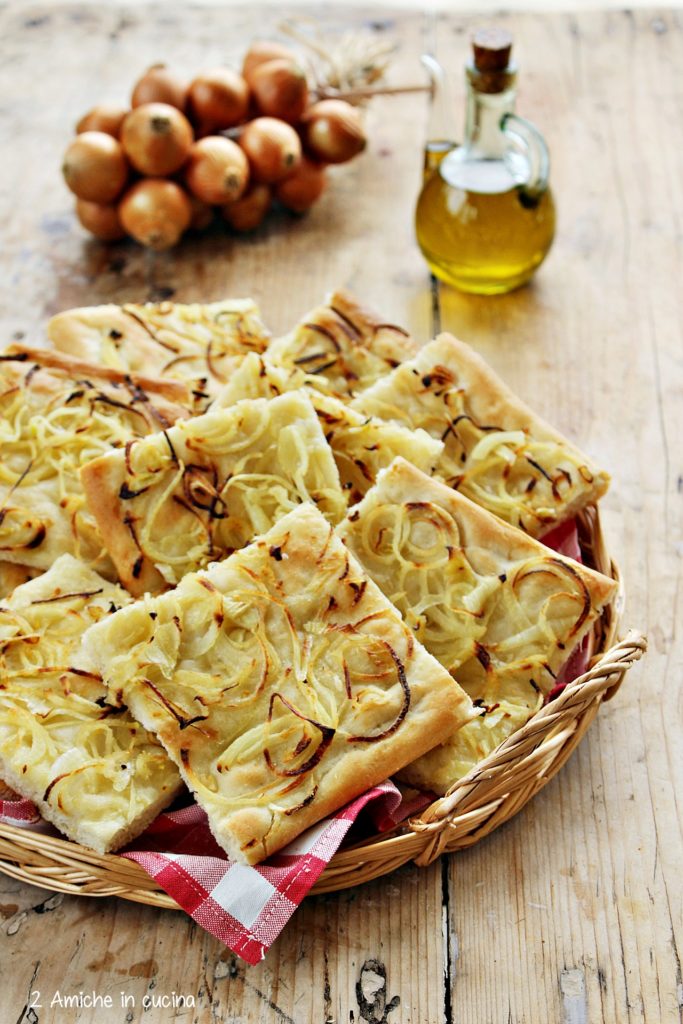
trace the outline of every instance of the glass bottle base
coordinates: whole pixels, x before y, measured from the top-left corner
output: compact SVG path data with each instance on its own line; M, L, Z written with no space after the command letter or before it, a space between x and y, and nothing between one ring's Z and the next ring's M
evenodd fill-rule
M529 282L540 265L543 257L531 266L519 269L513 273L509 273L509 268L505 268L507 273L495 274L495 268L480 269L469 271L461 266L435 262L423 253L431 272L440 280L466 293L488 295L503 294L516 290Z

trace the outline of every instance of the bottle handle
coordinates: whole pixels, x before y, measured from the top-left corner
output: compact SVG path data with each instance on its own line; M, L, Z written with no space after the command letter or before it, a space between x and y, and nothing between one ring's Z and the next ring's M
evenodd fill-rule
M528 176L524 182L520 182L528 193L539 195L546 190L549 182L550 162L549 152L546 142L539 130L529 121L513 113L506 113L501 117L500 126L502 131L525 157L528 167Z

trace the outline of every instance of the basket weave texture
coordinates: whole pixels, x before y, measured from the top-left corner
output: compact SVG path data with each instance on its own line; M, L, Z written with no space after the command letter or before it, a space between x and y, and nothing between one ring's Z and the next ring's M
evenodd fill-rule
M583 737L604 701L613 697L629 667L647 650L644 636L631 630L621 642L615 642L622 601L621 588L616 601L604 611L594 628L594 654L591 667L534 716L420 815L388 834L371 838L337 852L311 891L322 894L347 888L388 873L411 860L424 867L443 853L470 847L517 813L559 771ZM100 855L72 842L0 823L0 872L44 889L76 895L113 896L168 909L181 909L136 863L112 854ZM591 506L578 519L581 545L586 563L619 581L619 572L605 550L598 511Z

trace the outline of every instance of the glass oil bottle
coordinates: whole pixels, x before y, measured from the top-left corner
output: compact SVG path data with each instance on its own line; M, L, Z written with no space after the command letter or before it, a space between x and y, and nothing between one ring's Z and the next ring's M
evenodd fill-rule
M440 111L444 102L445 75L433 57L422 58L432 78L432 113L429 136L425 148L425 177L416 210L416 238L429 267L437 277L468 293L492 294L508 292L527 282L546 256L554 237L555 211L549 184L549 155L544 139L534 126L514 113L516 90L516 67L510 60L512 37L502 30L480 30L473 39L473 60L466 66L467 92L465 139L460 146L449 140L450 131L444 130Z

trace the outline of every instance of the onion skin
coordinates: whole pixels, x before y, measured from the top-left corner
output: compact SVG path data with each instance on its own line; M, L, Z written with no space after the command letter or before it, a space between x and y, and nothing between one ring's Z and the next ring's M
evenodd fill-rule
M192 194L205 203L220 205L239 199L246 189L249 178L249 164L245 153L235 142L220 136L207 136L192 145L185 175L186 183Z
M209 227L213 221L214 217L214 210L212 206L202 201L193 195L189 196L191 207L191 217L189 229L193 231L202 231Z
M116 205L110 204L100 204L78 199L76 203L76 214L82 226L97 238L103 241L118 241L125 237L125 231L121 223Z
M87 131L99 131L119 139L123 121L128 113L128 109L120 106L109 104L100 104L89 111L80 119L76 126L76 133L81 134Z
M288 124L275 118L259 117L247 124L242 133L239 142L248 157L253 181L270 184L283 179L295 170L301 159L301 143L297 132Z
M163 64L152 65L138 81L134 87L131 99L131 104L133 108L153 102L165 103L185 112L188 93L188 84Z
M331 99L321 101L311 106L302 119L302 138L305 150L313 159L323 162L335 164L346 162L362 152L367 142L359 110L342 100Z
M325 168L304 157L295 171L275 186L275 196L277 200L290 210L297 213L303 213L309 209L323 193L327 183Z
M244 120L247 115L249 106L249 87L241 75L227 68L213 68L196 77L189 87L188 106L190 117L202 136L237 125Z
M162 103L151 103L137 107L127 115L121 130L121 144L126 155L135 169L146 175L154 177L172 174L181 168L187 159L194 139L191 125L185 116L175 107Z
M285 59L276 59L260 64L254 69L251 80L252 97L260 113L294 124L300 120L308 105L308 86L304 70L293 61Z
M122 225L129 235L146 247L159 251L170 248L177 243L185 230L189 227L192 216L192 206L189 198L182 188L174 182L158 178L150 178L138 182L125 194L119 206L118 210Z
M240 232L247 232L255 229L263 222L270 208L272 200L272 192L268 185L256 183L250 186L243 196L235 202L222 207L222 213L224 218L233 229Z
M115 200L123 189L128 177L128 167L121 145L110 135L103 132L87 131L78 135L67 148L62 165L63 176L68 187L78 198L97 203L109 203Z
M277 59L283 59L296 62L296 54L286 46L276 42L264 41L255 41L249 48L244 58L242 70L242 75L251 89L254 70L262 64Z

